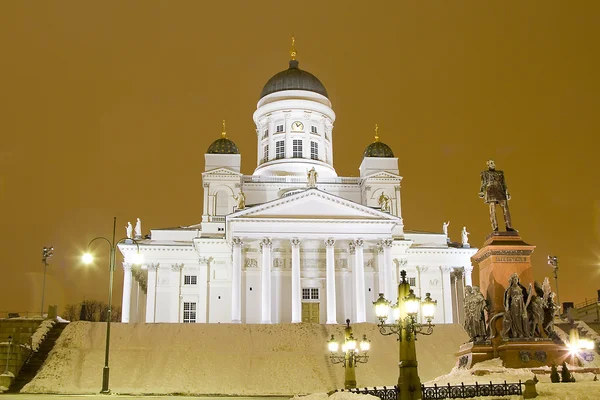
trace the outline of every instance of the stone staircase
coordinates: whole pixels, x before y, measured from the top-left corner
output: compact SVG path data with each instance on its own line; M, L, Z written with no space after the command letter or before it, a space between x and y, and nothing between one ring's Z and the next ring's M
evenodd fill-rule
M68 323L63 323L57 322L48 332L45 338L40 345L38 351L32 353L28 360L25 363L10 387L7 393L19 393L22 388L33 379L47 358L54 346L56 341Z

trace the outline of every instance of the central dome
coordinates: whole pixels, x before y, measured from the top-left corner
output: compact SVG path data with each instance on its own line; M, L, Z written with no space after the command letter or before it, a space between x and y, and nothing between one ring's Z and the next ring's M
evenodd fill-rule
M287 90L302 90L314 92L322 95L328 98L327 92L324 86L317 77L306 71L299 69L297 60L290 60L288 69L280 72L273 76L264 86L260 96L262 98L272 93Z

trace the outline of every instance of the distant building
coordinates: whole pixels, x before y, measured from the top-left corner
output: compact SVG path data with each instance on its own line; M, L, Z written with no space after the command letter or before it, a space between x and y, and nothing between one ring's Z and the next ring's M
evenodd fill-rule
M424 297L427 291L439 302L434 323L461 322L463 285L471 285L471 257L478 249L447 241L446 235L405 229L401 206L401 177L395 152L376 136L364 151L358 177L339 177L334 167L333 130L336 117L324 85L313 75L299 68L294 52L289 68L273 76L264 86L253 116L256 125L257 167L251 175L240 173L241 156L237 147L225 132L207 150L201 179L204 192L201 223L184 227L151 230L151 238L139 241L146 264L140 269L132 266L135 244L120 244L120 250L125 255L122 322L223 323L342 323L347 317L354 322L376 322L373 303L380 292L395 302L399 270L405 269L416 295Z

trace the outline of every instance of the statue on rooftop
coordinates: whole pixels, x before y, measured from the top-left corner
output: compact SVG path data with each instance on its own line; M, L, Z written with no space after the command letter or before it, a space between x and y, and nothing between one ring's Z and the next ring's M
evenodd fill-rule
M467 246L469 245L468 240L468 235L471 233L467 232L466 227L463 227L461 233L462 246Z
M135 227L135 239L141 239L142 237L141 223L140 218L137 218L137 221Z
M378 200L378 202L381 208L381 211L386 212L390 212L391 210L391 201L390 197L383 192L382 192Z
M240 190L239 194L233 196L234 200L237 201L237 209L240 210L245 209L246 206L245 205L246 198L244 193Z
M133 228L130 221L127 225L126 228L126 236L128 239L132 239L132 236Z
M309 170L307 174L308 184L308 188L316 188L317 182L318 173L316 171L314 167Z
M493 231L498 231L498 226L495 209L497 204L500 204L503 210L504 219L506 227L506 231L515 231L512 227L511 219L508 206L508 202L511 198L506 185L503 171L496 170L495 162L492 159L487 161L488 170L482 171L481 174L481 185L479 195L479 197L484 199L485 203L489 205L490 219Z
M448 240L449 237L448 234L448 227L450 223L450 221L446 222L443 222L443 227L442 225L443 232Z

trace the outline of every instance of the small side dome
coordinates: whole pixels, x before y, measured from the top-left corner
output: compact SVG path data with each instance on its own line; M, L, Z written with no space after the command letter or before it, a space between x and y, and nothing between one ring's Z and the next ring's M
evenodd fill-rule
M363 157L376 157L393 158L394 156L392 149L384 143L379 141L378 130L378 126L376 123L375 134L375 141L368 146L367 147L364 152Z
M239 154L239 151L235 143L226 137L225 121L223 119L223 129L222 134L221 132L222 137L214 141L209 147L206 153L209 154Z

